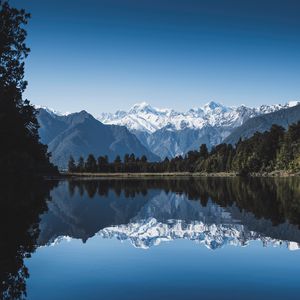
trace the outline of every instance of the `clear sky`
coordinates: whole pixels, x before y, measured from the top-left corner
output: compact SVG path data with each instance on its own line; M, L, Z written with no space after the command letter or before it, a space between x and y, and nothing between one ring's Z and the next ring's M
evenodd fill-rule
M127 109L137 102L146 101L154 106L174 108L180 110L201 106L208 101L213 100L228 105L243 105L256 106L261 104L282 103L291 100L300 100L300 0L294 0L222 0L150 0L11 0L12 4L25 8L33 15L28 28L28 44L32 51L26 65L26 77L29 83L26 95L33 103L45 105L61 111L71 112L85 109L94 114L121 109Z

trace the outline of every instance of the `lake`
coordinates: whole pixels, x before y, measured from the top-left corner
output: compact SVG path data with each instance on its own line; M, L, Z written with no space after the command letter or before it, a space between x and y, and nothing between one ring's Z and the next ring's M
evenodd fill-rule
M2 299L57 299L250 299L294 299L300 296L300 178L294 178L200 178L148 179L132 179L70 180L17 183L1 183L1 225L0 276Z

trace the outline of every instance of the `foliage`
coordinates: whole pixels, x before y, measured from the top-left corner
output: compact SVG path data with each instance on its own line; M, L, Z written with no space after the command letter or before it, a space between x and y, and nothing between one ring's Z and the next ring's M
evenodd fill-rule
M29 101L22 99L22 94L26 87L27 83L24 79L24 62L30 51L25 42L27 34L24 28L30 17L23 9L19 10L11 7L7 1L1 1L0 5L0 102L1 107L0 114L0 137L2 141L0 149L0 170L8 175L14 175L19 174L55 172L55 168L49 162L49 154L47 154L47 147L39 142L38 130L39 126L36 117L36 111Z
M71 172L121 172L140 173L147 172L155 173L168 172L205 172L209 173L216 172L236 172L244 176L250 173L270 172L275 170L292 171L300 171L300 121L296 124L291 124L286 132L282 126L273 125L270 130L263 133L256 132L251 138L239 141L234 147L230 144L220 144L212 148L210 152L204 144L200 146L200 151L189 151L184 157L178 156L172 159L167 158L160 162L148 162L146 155L140 158L136 157L133 153L124 155L123 163L119 155L113 162L109 163L107 157L98 157L97 164L93 155L90 155L85 163L82 157L75 168L72 161L68 162L73 167L68 169Z

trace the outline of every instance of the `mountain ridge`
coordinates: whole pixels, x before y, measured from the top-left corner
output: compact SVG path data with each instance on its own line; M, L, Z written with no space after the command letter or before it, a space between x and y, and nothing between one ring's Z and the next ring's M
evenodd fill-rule
M224 143L232 144L236 144L240 138L244 139L252 136L256 132L263 132L269 130L273 124L280 125L286 129L291 124L300 121L300 104L299 104L292 107L262 115L252 118L248 120L242 125L234 130L226 139L225 137Z
M127 153L134 153L138 156L146 155L150 161L160 159L156 156L144 146L141 143L135 135L129 132L127 128L123 126L113 125L106 125L97 120L90 114L83 110L83 111L66 115L57 115L41 108L37 115L40 126L39 133L41 138L41 142L48 145L48 149L52 156L51 161L61 168L66 168L71 154L76 160L82 155L85 159L90 153L97 157L107 155L111 161L118 155L123 156Z
M115 113L103 113L96 119L103 124L110 126L122 126L127 128L147 150L162 159L166 157L170 158L181 155L185 155L189 151L194 150L198 150L200 145L204 143L210 148L225 141L228 142L228 137L235 131L239 132L238 128L250 120L257 117L292 108L300 104L298 101L291 101L285 104L264 105L254 108L243 105L235 107L226 106L217 102L211 101L199 108L192 108L184 112L180 112L167 108L156 108L145 102L136 104L127 111L120 110ZM59 113L48 108L43 108L53 117L58 121L62 118L69 119L79 113L68 114ZM44 139L48 133L44 134L42 127L40 131ZM60 127L57 121L55 126ZM60 129L54 127L54 131ZM83 114L84 111L79 112ZM48 142L46 137L46 144Z
M143 145L162 159L166 157L171 158L175 156L184 155L189 151L198 149L203 142L210 148L222 142L237 128L242 125L248 120L258 116L292 107L300 103L295 100L285 104L262 105L257 108L251 108L244 105L236 107L229 107L217 102L212 101L199 108L193 108L183 113L167 108L155 108L145 102L135 105L127 111L118 111L114 114L108 113L103 113L98 119L107 124L116 124L126 126L131 132L137 136Z
M226 106L220 103L211 100L202 107L196 108L192 108L185 112L180 112L173 109L165 108L156 108L145 102L135 104L134 106L127 111L122 110L115 113L103 113L96 119L98 119L105 124L114 124L126 126L130 130L138 130L152 133L162 128L171 124L174 128L174 130L178 130L186 128L201 129L204 125L220 126L229 125L234 123L236 127L241 124L246 114L248 118L290 107L300 103L296 101L291 101L285 104L263 105L256 108L248 107L244 105L236 106ZM223 121L228 120L227 123Z

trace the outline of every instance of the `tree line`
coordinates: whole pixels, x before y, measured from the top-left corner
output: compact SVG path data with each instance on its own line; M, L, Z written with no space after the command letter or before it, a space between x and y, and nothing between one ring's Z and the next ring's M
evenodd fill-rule
M125 154L123 161L119 155L110 163L107 156L100 156L97 160L91 153L86 160L81 156L76 164L74 157L70 157L68 168L70 172L83 172L116 173L128 172L137 173L189 172L205 172L209 173L218 172L234 172L244 176L250 173L270 172L278 170L295 172L300 171L300 121L296 124L290 125L286 131L282 126L274 125L269 130L262 133L257 132L251 137L244 140L240 139L236 145L222 143L208 150L206 144L201 145L199 151L190 151L184 156L179 155L172 159L166 158L159 162L149 162L144 154L140 159L133 154Z
M91 180L70 179L68 182L68 187L71 198L78 193L83 197L85 195L92 199L95 197L108 197L112 192L118 197L128 199L140 196L148 199L154 196L151 191L155 190L183 195L190 200L199 201L204 208L211 201L222 207L238 207L240 212L251 212L258 219L271 220L274 226L287 222L296 225L300 228L300 196L299 181L297 177L275 178L231 177L203 177L200 179L195 177L176 179L176 177L164 177L163 179L154 177L145 179L127 179L126 181L121 179Z

